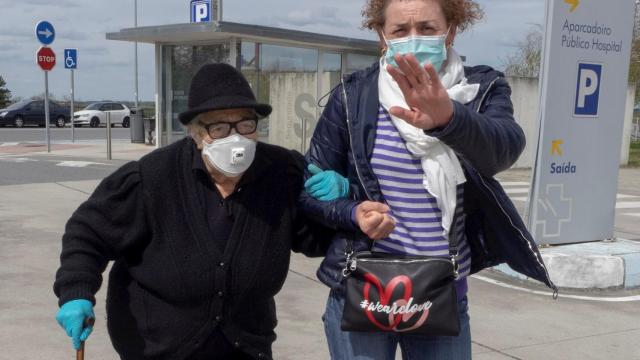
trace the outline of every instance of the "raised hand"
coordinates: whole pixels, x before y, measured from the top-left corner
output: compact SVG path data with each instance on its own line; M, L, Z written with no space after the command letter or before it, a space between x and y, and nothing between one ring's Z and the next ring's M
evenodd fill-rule
M398 84L410 109L395 106L388 110L393 115L420 129L427 130L445 126L450 122L453 115L453 104L448 95L447 91L442 84L435 69L432 64L426 64L423 68L413 54L402 55L398 54L394 57L399 69L387 64L387 71Z

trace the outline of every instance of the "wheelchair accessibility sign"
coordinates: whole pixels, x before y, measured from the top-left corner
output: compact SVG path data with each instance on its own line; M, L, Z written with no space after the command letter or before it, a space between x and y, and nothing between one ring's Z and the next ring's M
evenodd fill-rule
M70 69L72 70L77 69L77 49L64 49L64 61L65 69Z

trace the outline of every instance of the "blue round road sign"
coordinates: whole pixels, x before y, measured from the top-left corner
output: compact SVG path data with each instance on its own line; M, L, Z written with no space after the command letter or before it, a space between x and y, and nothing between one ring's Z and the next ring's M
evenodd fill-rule
M55 36L55 30L52 24L47 21L40 21L36 26L35 30L37 39L44 45L49 45L54 42Z

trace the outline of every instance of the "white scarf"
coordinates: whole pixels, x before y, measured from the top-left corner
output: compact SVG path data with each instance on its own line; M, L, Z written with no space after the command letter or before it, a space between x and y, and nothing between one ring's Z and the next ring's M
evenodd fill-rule
M442 225L444 229L444 235L448 236L452 223L457 202L457 186L466 182L464 172L454 151L448 146L436 138L426 135L424 131L413 126L400 118L390 115L395 126L406 143L408 150L415 156L420 158L424 173L423 184L426 190L436 198L438 206L442 212ZM464 69L461 57L450 47L448 54L446 65L439 73L440 80L446 89L450 98L464 104L470 102L477 96L479 89L479 84L468 84L464 74ZM386 70L386 62L384 57L380 60L379 93L379 101L388 112L391 107L396 106L409 109L399 86Z

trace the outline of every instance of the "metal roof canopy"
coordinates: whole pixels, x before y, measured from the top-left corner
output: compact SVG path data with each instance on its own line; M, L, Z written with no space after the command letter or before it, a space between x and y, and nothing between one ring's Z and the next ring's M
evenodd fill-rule
M329 50L343 50L361 52L378 52L378 42L374 41L336 36L285 29L221 21L214 21L205 23L193 23L152 26L133 28L126 28L119 31L106 34L106 39L113 40L158 44L174 44L227 40L231 38L239 38L246 40L265 43L274 42L308 47L312 46Z

